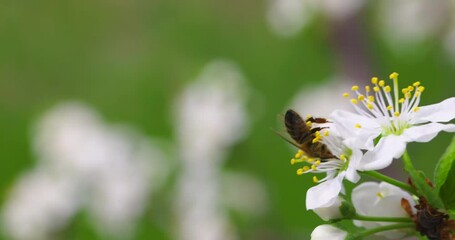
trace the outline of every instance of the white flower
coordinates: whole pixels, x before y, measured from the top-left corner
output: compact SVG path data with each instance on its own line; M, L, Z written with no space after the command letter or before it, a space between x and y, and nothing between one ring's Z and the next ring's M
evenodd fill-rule
M405 210L401 207L401 199L406 199L412 206L416 205L410 194L397 187L384 182L379 183L373 182L366 182L357 186L352 193L352 202L357 214L365 216L378 217L396 217L398 218L409 217ZM355 220L354 224L359 227L372 228L392 224L394 222L381 222L361 221ZM396 239L405 236L406 232L402 230L394 230L378 233L378 234L392 239Z
M315 228L311 234L311 240L328 240L326 239L335 240L343 240L347 237L347 232L344 231L331 225L325 224L319 226Z
M315 208L313 211L322 219L325 221L328 221L334 219L338 219L342 217L342 212L341 214L340 208L342 204L342 199L341 197L337 197L335 201L329 206L319 208Z
M339 194L343 188L342 181L345 178L354 183L358 181L360 177L357 172L357 166L363 155L360 149L343 142L346 136L353 137L342 126L335 123L331 123L319 124L313 123L314 127L320 127L325 128L321 131L317 131L312 142L320 142L326 145L328 149L334 157L322 159L309 157L300 149L292 160L291 158L291 164L300 163L305 163L309 164L297 170L297 174L314 173L326 173L326 177L320 180L315 176L313 176L313 181L320 184L309 189L306 196L306 205L307 209L313 209L331 206L335 203Z
M351 87L357 97L350 100L355 107L357 114L339 110L334 112L332 116L333 119L351 130L357 137L350 140L352 144L356 145L368 150L359 166L359 170L375 170L384 168L390 165L393 159L401 157L405 150L407 142L427 142L433 139L440 131L455 132L455 124L441 124L455 118L455 98L450 98L436 104L419 107L421 95L425 88L418 82L401 90L403 97L400 99L398 85L398 73L392 73L389 78L393 80L394 85L393 89L382 80L378 81L376 77L372 78L373 87L365 86L365 95L358 91L358 86ZM374 140L380 136L379 142L374 146ZM349 94L345 93L344 96L349 98Z

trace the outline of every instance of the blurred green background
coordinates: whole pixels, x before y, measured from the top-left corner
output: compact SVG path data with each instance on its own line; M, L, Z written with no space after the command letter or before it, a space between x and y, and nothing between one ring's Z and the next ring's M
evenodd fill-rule
M85 102L97 110L108 123L127 123L140 130L143 134L175 142L173 105L182 90L197 77L203 67L214 59L223 58L235 62L239 67L253 93L248 99L247 108L252 120L248 135L234 146L222 168L226 170L239 170L257 177L264 183L269 199L268 211L260 218L244 218L233 213L230 217L241 239L308 239L313 228L322 222L316 215L305 210L305 191L312 185L311 176L297 176L289 161L294 152L270 128L280 128L277 116L283 113L298 90L310 84L324 84L329 77L336 75L355 78L353 82L367 81L372 76L387 77L390 72L398 71L403 85L419 80L427 87L421 104L435 103L453 95L455 73L454 64L442 40L447 29L447 21L437 33L421 39L408 39L406 51L399 51L401 44L391 41L381 29L380 1L369 1L360 10L341 20L332 18L322 11L314 13L307 24L290 36L283 37L273 32L266 18L272 1L211 1L207 0L97 1L22 1L2 0L0 11L0 157L0 207L6 199L14 183L22 173L37 165L30 139L32 125L45 111L61 101L74 100ZM155 204L139 223L134 239L173 239L172 228L174 221L166 209L175 185L174 175L153 199ZM429 144L411 144L409 150L418 167L431 176L433 167L450 139L450 134L442 134ZM62 239L104 239L95 231L82 211L75 217L64 233ZM353 56L364 60L359 66L346 64Z

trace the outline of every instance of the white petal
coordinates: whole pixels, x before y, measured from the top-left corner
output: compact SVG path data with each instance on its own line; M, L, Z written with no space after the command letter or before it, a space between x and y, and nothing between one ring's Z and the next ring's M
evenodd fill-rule
M340 207L342 204L342 199L341 197L337 197L333 204L332 204L329 206L320 208L316 208L313 210L322 220L327 221L334 219L338 219L342 217L341 210L340 212Z
M311 240L328 240L326 239L335 240L343 240L347 237L347 232L333 226L326 224L319 226L315 228L311 234Z
M351 199L352 199L352 203L357 212L362 215L366 215L371 207L373 203L377 202L377 193L380 192L380 188L378 183L376 182L364 182L356 187L352 192Z
M372 151L368 151L360 162L359 165L359 169L364 171L373 170L377 170L382 169L388 166L392 163L393 159L401 157L404 152L406 147L406 143L400 136L392 135L388 135L388 136L381 138L379 142L376 147Z
M331 115L332 120L339 124L338 128L343 129L339 131L343 134L342 138L346 139L344 142L347 146L352 147L357 147L370 150L374 147L374 140L381 132L381 128L379 124L372 118L370 118L342 110L335 110ZM362 128L355 128L356 124L360 124Z
M342 186L342 181L344 178L345 172L341 172L335 178L327 180L326 181L315 186L311 188L307 191L306 200L306 208L309 210L317 208L324 207L332 205L335 201L341 190Z
M405 130L402 135L406 140L408 142L427 142L431 140L441 131L451 132L455 132L455 124L450 124L432 123L428 123L426 124L417 126L413 126Z
M455 118L455 97L454 97L447 99L439 103L420 107L420 109L416 112L414 116L417 120L419 122L447 122Z
M348 167L346 171L346 179L354 183L358 182L360 179L360 177L358 173L357 172L360 161L363 156L363 152L358 149L353 149L352 151L352 155L350 156L349 163Z

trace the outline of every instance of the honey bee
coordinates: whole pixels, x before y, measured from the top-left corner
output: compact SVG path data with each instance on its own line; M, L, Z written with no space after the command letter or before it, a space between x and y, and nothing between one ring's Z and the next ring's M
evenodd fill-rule
M322 160L330 158L336 158L330 151L324 143L318 142L313 142L316 136L316 132L324 129L320 127L312 128L306 124L308 121L312 123L327 123L328 121L324 118L318 118L308 117L305 122L302 117L298 113L291 109L288 109L284 117L284 123L287 131L290 136L294 141L286 140L301 150L306 153L306 155L312 158L318 158Z

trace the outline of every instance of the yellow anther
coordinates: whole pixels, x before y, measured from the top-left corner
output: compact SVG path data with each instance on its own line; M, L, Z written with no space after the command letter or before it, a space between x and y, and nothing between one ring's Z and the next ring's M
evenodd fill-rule
M413 86L408 86L408 91L411 92L415 89L414 88Z
M320 137L315 137L312 141L312 143L315 143L319 141L320 139Z
M387 110L391 110L393 108L390 104L388 107L387 105Z
M376 77L372 77L371 80L372 84L377 84L378 80L378 78Z
M311 114L307 114L306 117L306 119L312 118L312 115Z
M357 99L351 99L351 103L356 104L358 103Z
M312 122L311 121L307 121L306 124L307 126L311 127L312 126Z
M416 97L420 96L421 92L417 91L416 90L415 95Z
M368 100L371 102L374 102L374 98L375 100L374 96L368 96Z
M313 163L314 162L314 158L308 158L307 162L309 163Z
M356 124L355 125L356 128L361 128L362 126L358 123Z
M412 86L417 87L421 84L420 81L417 81L412 84L414 85Z
M361 94L358 96L358 99L359 101L363 101L365 98L365 96Z
M301 175L304 174L304 170L302 169L297 169L297 175Z
M384 89L386 92L390 92L391 91L391 87L389 86L385 86Z
M399 103L402 103L406 100L404 98L400 98L399 101Z
M376 92L379 92L380 90L380 88L376 86L372 89Z
M381 192L377 192L376 196L377 195L379 198L383 199L381 198L385 198L384 197Z
M360 88L356 85L355 85L354 86L353 85L351 89L352 91L356 91Z
M394 116L399 117L400 116L400 112L396 111L395 113L394 111Z
M403 94L405 94L409 92L408 88L403 88L402 91Z
M350 97L349 93L343 93L343 95L342 96L346 98L349 98Z
M371 88L370 90L370 86L365 86L365 90L367 93L370 92Z
M316 176L313 176L313 181L314 183L318 183L319 180L318 179Z
M405 94L405 98L409 98L407 99L411 98L412 94L411 96L411 92L410 94L409 92Z
M394 72L390 74L389 77L391 79L397 79L399 75L399 74L395 72Z
M303 154L299 152L297 152L294 157L296 159L300 159L301 158Z
M316 165L312 165L311 168L312 171L316 171L317 170L317 166Z
M422 92L426 89L422 86L419 86L418 89L419 92Z
M329 131L327 130L325 131L324 132L324 136L329 136Z
M378 85L381 87L383 87L385 85L385 81L384 80L380 80Z
M309 166L305 166L301 169L306 172L307 171L311 168L307 167Z
M414 107L413 111L416 112L421 108L418 107Z
M290 161L290 164L293 165L296 163L296 159L292 158Z
M319 166L321 162L322 161L318 160L314 163L314 165Z
M340 160L345 161L346 161L346 157L345 154L341 154L340 156Z
M372 104L368 103L367 106L368 109L372 110L374 107Z

